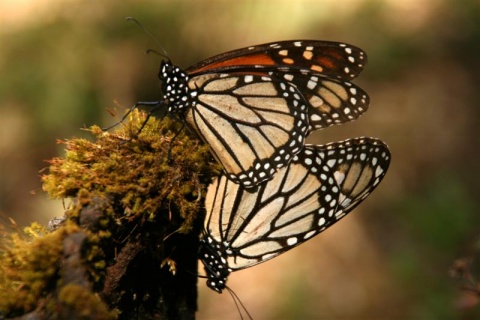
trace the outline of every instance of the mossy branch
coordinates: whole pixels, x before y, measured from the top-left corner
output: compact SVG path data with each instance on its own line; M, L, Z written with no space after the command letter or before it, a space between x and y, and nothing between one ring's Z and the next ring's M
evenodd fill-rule
M181 126L167 118L161 121L151 119L138 136L137 133L145 118L145 113L133 111L127 123L119 126L114 133L104 132L98 127L87 128L95 137L95 141L75 139L60 142L66 145L66 157L51 159L49 173L42 177L44 190L54 199L73 199L63 219L54 221L54 230L48 231L39 227L32 229L34 236L22 236L18 233L11 233L4 237L0 253L0 317L34 317L42 319L193 319L196 308L197 257L198 235L201 228L203 201L207 186L213 177L219 173L219 166L211 162L208 148L183 130L172 142L172 138Z

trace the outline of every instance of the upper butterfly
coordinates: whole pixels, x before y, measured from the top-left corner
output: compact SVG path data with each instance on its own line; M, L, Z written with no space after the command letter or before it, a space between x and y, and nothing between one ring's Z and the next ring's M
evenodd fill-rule
M272 178L276 170L287 165L303 147L305 138L310 131L353 120L366 111L369 101L367 94L360 88L347 81L357 76L366 63L366 55L361 49L342 43L322 41L297 40L264 44L223 53L200 62L184 71L167 60L162 63L159 76L163 83L164 98L160 101L147 103L159 107L168 106L168 113L184 122L198 134L211 148L211 152L218 162L222 164L229 179L247 188L252 187Z

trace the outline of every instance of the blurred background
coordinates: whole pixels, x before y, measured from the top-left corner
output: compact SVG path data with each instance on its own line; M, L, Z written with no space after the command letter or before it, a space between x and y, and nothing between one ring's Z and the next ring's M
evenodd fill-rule
M381 138L391 146L392 163L386 178L375 192L346 219L307 243L269 262L232 274L228 282L255 319L479 319L478 297L460 288L468 284L452 278L452 265L458 273L470 271L479 278L480 222L480 5L478 0L439 0L207 1L118 1L1 0L0 62L0 215L13 217L21 226L36 220L44 224L63 213L62 201L51 201L41 190L40 171L48 166L44 160L63 155L63 148L55 140L89 136L80 128L95 124L106 126L117 121L105 109L130 107L137 101L157 100L160 95L157 75L161 56L144 54L146 49L162 50L138 26L123 19L128 15L137 18L165 48L175 64L185 67L217 53L265 42L292 39L318 39L346 42L363 48L370 58L367 68L355 82L368 92L371 99L370 110L357 121L312 134L309 143L325 143L362 135ZM199 278L199 319L239 319L238 313L230 295L213 293Z

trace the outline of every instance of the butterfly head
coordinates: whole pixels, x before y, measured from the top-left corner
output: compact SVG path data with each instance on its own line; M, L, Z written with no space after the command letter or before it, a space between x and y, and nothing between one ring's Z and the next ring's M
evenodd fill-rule
M199 252L199 256L205 268L205 272L207 273L207 286L211 289L219 293L226 287L226 282L231 270L228 265L226 258L225 248L209 236L204 236L200 241Z
M163 82L163 89L165 102L169 107L168 112L180 113L185 111L194 105L194 97L196 96L196 92L192 90L188 87L188 82L189 78L186 72L174 65L169 61L163 61L159 73L159 77Z

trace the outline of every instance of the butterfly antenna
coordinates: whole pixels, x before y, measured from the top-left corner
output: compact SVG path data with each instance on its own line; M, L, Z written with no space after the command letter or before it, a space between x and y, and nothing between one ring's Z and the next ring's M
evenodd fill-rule
M253 320L253 318L246 308L244 304L241 301L237 294L231 289L227 286L226 285L226 289L232 297L233 300L239 313L242 320L244 319L242 314L242 310L245 312L248 317L248 319Z
M170 59L167 52L166 51L160 43L138 20L132 17L126 17L127 22L128 21L132 21L138 25L145 33L151 39L157 44L163 53L161 53L157 51L152 50L148 50L147 53L150 51L153 51L164 57L169 61L170 61Z

